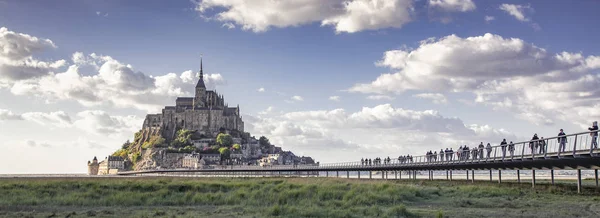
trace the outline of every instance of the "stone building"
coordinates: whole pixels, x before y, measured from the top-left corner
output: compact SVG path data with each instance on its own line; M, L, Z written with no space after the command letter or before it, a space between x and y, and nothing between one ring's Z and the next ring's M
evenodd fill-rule
M214 137L221 131L234 131L240 133L244 133L244 123L240 114L239 104L237 107L229 107L225 101L224 97L215 91L211 90L207 90L203 79L202 60L201 61L199 79L196 85L194 97L178 97L175 102L175 106L166 106L160 114L148 114L143 124L142 130L159 134L169 141L175 137L178 130L183 129L194 130L208 138Z
M98 175L102 175L115 174L120 171L124 170L125 166L125 161L123 157L117 156L109 156L99 163Z
M91 161L92 162L88 161L88 175L98 175L99 168L99 164L97 158L94 156L93 160Z
M187 168L194 169L203 168L204 164L205 166L205 161L203 160L201 155L197 153L191 153L193 154L186 155L182 160L182 167Z

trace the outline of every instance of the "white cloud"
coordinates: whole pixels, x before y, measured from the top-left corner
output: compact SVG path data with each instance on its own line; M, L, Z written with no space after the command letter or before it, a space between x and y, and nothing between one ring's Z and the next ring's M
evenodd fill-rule
M30 147L35 147L39 146L44 147L55 147L50 144L45 142L37 142L33 140L26 140L24 144L25 144Z
M329 100L334 101L338 101L339 102L340 100L340 96L331 96L330 95Z
M75 52L71 58L73 63L63 72L57 72L61 66L65 65L66 61L45 62L37 60L32 57L33 53L56 47L49 39L41 39L25 34L9 31L5 28L0 28L0 88L7 88L14 94L40 97L50 102L74 100L85 106L107 105L125 108L134 108L154 112L158 112L162 106L173 104L174 97L189 95L193 95L193 85L198 80L191 71L186 71L178 75L174 73L170 73L160 76L150 76L135 70L131 65L125 64L109 56L93 54L86 55L80 52ZM204 78L207 89L213 89L218 85L225 85L227 81L219 74L206 74Z
M322 25L333 25L337 32L354 32L394 27L399 28L406 23L411 21L412 0L332 0L328 1L316 0L283 1L277 0L256 0L249 4L243 0L205 0L197 2L196 9L202 16L222 22L226 24L237 24L245 30L250 30L256 32L263 32L272 27L284 28L317 22L321 22Z
M38 123L42 125L48 125L60 127L68 127L72 125L72 121L70 116L66 113L63 111L58 111L54 112L47 113L41 112L28 112L21 115L22 116L24 120L32 121Z
M296 96L291 97L291 100L296 101L304 101L303 97L299 96L296 95Z
M236 26L232 23L225 23L221 26L226 28L229 29L234 29L235 27Z
M413 2L412 0L354 0L344 2L345 11L343 14L332 16L323 20L321 25L330 25L335 26L336 32L345 32L352 33L367 30L374 30L393 27L398 28L411 21L411 10Z
M445 11L456 12L464 12L471 11L476 9L476 5L474 4L472 0L429 0L429 3L430 7L438 9Z
M373 100L392 100L396 98L386 95L370 95L366 97L368 98L366 99Z
M494 18L496 17L490 16L486 16L485 15L484 20L489 23L490 22L496 19Z
M600 57L566 52L553 54L541 48L517 38L506 38L491 34L464 38L452 35L438 39L424 40L418 48L387 51L377 65L388 67L396 72L381 75L371 83L354 85L349 91L380 95L399 94L407 90L414 90L439 93L450 92L466 92L476 95L475 102L490 106L497 110L507 110L515 113L517 117L538 125L552 125L558 118L584 127L597 113L589 113L588 108L598 107L600 99L600 76L596 72L600 67ZM573 114L578 114L577 118L573 118Z
M265 92L265 88L261 87L258 89L256 90L259 92Z
M416 94L412 96L414 97L426 99L429 99L433 101L433 103L438 104L447 104L448 102L447 98L442 94L438 93L423 93L419 94Z
M77 115L78 119L74 123L75 126L83 130L94 134L103 135L112 135L124 133L127 135L131 134L137 131L140 127L143 120L134 116L112 116L104 111L96 110L87 110L78 113Z
M527 22L530 21L530 18L526 17L525 12L533 9L528 5L523 5L507 4L503 4L498 8L503 11L504 11L514 17L518 20L523 22Z
M23 118L19 115L13 113L12 111L4 109L0 109L0 121L7 120L22 120Z
M263 111L262 111L257 114L261 115L265 115L270 114L273 110L274 108L271 106L268 107L268 108Z
M50 74L50 72L64 65L67 61L61 60L53 62L46 62L35 59L31 56L35 53L54 48L57 46L49 39L42 39L26 34L13 32L4 27L0 27L0 81L4 80L10 82L44 76Z
M503 137L511 140L515 138L513 134L503 129L495 129L487 125L465 125L460 119L444 117L439 112L431 110L419 111L395 108L388 104L384 104L373 107L364 107L358 111L349 113L342 109L311 111L298 111L267 118L249 117L248 122L252 123L247 130L256 135L264 135L276 144L299 153L308 153L324 162L330 161L359 160L361 155L379 155L383 153L405 154L409 153L414 154L420 153L427 149L439 149L443 146L457 147L461 144L474 143L481 141L500 141ZM346 155L332 157L332 152L338 153L351 150Z

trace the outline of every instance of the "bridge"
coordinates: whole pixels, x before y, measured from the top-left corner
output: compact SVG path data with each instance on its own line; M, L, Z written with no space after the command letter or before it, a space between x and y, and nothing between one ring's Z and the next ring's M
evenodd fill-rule
M409 158L396 158L381 163L349 162L308 165L291 165L251 166L239 165L217 166L212 168L194 169L163 169L119 172L118 175L141 175L164 176L172 175L207 176L319 176L322 171L328 176L330 172L335 172L338 178L340 172L346 172L346 178L350 178L350 172L357 172L359 180L362 172L369 172L368 175L371 180L374 172L381 172L382 178L389 178L390 173L394 175L395 179L402 178L402 174L408 175L408 179L417 179L417 172L428 171L428 180L433 180L434 172L445 171L447 180L452 180L453 171L466 171L466 179L474 182L475 178L474 170L489 170L491 181L493 170L498 172L497 181L502 184L502 170L517 170L517 182L521 182L521 170L531 170L531 184L535 189L536 179L535 170L550 170L551 181L554 185L554 170L577 170L577 189L580 193L582 189L582 181L581 170L594 170L596 187L598 187L598 169L600 169L600 151L597 147L597 137L592 136L596 131L592 131L547 138L531 141L516 142L510 145L495 145L490 149L462 151L456 151L442 154L413 156ZM559 139L566 139L562 147ZM471 176L469 180L469 171L471 171Z

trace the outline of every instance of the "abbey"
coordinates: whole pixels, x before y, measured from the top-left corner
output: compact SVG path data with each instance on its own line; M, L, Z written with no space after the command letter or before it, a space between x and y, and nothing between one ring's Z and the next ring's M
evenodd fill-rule
M239 104L237 107L230 107L226 104L223 96L212 90L207 90L203 78L202 60L201 59L199 78L195 88L195 97L179 97L176 99L175 106L167 106L163 109L161 114L148 114L143 124L142 130L150 132L152 134L160 135L169 141L175 137L177 131L182 129L194 130L206 137L214 137L220 132L226 131L228 132L235 131L240 133L244 133L244 123L240 114Z

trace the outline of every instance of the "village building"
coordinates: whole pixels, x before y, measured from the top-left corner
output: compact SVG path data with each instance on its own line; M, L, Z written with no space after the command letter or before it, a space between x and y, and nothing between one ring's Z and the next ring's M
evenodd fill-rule
M116 174L116 173L125 169L125 161L123 157L117 156L109 156L99 163L99 166L98 175L103 175Z

